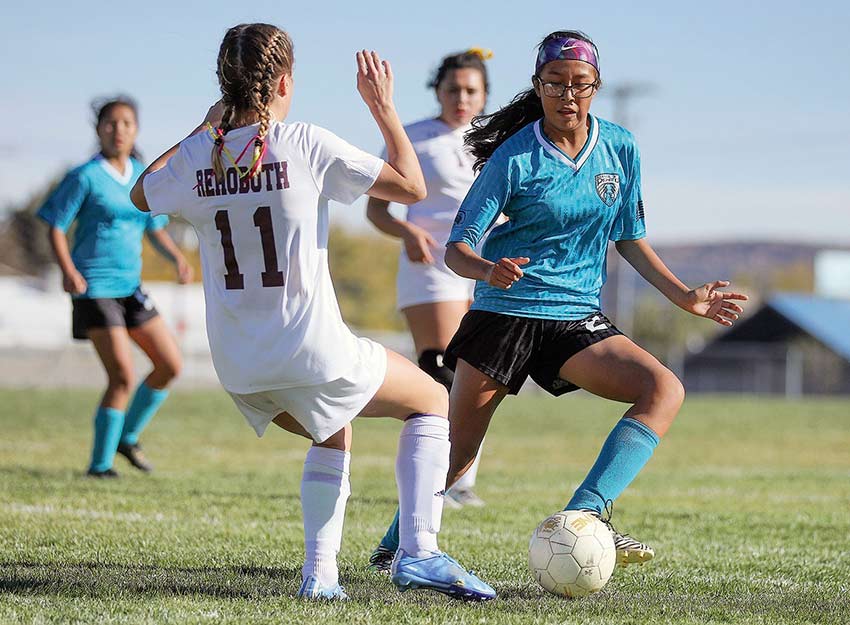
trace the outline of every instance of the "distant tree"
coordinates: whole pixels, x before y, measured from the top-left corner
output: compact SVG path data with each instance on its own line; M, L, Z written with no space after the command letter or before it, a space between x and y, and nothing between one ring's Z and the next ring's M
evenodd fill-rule
M8 207L6 211L7 217L0 225L0 262L8 272L30 275L39 275L54 261L47 237L47 225L37 217L36 213L46 198L56 187L64 176L64 172L55 177L42 189L32 194L24 200Z
M350 324L359 328L386 330L402 330L405 326L395 307L396 274L399 245L389 238L374 234L350 231L335 225L330 231L329 261L334 284L344 319Z

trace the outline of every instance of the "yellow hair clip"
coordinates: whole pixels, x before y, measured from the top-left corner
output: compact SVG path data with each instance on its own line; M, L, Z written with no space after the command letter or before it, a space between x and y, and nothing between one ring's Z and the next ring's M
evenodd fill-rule
M478 47L474 47L467 50L467 54L473 54L479 57L483 61L491 59L494 55L493 50Z

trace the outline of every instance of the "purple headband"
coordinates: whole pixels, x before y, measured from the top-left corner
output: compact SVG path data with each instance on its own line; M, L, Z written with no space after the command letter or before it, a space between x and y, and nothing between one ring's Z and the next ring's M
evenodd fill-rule
M599 72L599 67L596 49L594 45L584 40L570 37L560 37L547 40L541 48L537 57L535 71L536 75L546 63L557 60L577 60L591 64Z

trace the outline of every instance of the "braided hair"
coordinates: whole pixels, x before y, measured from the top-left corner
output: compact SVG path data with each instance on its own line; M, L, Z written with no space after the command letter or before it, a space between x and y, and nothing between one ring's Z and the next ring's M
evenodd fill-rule
M221 90L223 110L221 123L212 152L212 163L216 178L220 180L225 175L222 154L224 137L234 126L238 118L247 114L257 116L259 120L257 136L254 141L253 158L255 163L260 160L271 121L270 105L273 100L280 77L286 74L291 74L294 60L292 41L286 32L269 23L239 24L228 30L220 46L216 71ZM258 166L251 171L252 175L260 171Z

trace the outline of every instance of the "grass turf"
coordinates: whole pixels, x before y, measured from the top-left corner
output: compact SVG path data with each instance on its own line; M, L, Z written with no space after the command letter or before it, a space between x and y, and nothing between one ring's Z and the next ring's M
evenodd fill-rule
M120 481L84 479L95 393L79 391L0 391L0 623L347 623L607 623L819 623L850 624L850 401L789 401L724 397L688 398L679 419L643 473L616 504L614 524L657 547L657 559L644 567L619 569L602 593L577 601L560 600L538 590L526 568L527 539L537 523L564 504L589 467L623 406L577 394L559 400L534 394L507 400L496 415L485 445L478 488L488 507L445 512L440 545L495 586L501 597L488 605L461 604L431 593L397 593L386 579L363 570L395 507L393 465L399 424L381 420L355 422L352 486L340 563L342 580L353 601L346 604L308 604L295 600L302 550L298 483L307 442L276 430L257 440L222 391L180 392L171 397L142 439L157 471L148 477L135 472L119 457Z

